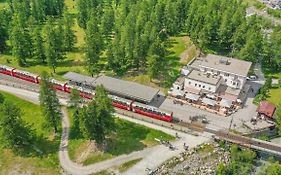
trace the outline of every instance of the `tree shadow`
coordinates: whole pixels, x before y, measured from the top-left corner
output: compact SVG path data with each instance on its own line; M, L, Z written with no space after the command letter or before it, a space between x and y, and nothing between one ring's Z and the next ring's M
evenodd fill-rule
M140 141L144 140L149 132L149 130L141 126L136 125L125 121L120 120L116 120L116 131L115 133L110 135L106 142L107 142L107 147L105 151L106 152L111 154L114 155L128 154L134 151L141 150L147 146L143 143Z
M60 136L56 136L54 140L50 140L42 135L38 136L35 136L30 144L26 145L25 146L18 149L13 150L14 154L18 156L25 157L40 157L42 158L47 157L51 154L57 153L60 143Z

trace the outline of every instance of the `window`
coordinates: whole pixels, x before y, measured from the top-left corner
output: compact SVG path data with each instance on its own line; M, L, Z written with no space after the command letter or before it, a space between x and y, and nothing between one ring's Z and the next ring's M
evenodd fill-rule
M225 82L227 82L227 79L225 79Z
M236 75L235 74L234 79L237 79L239 77Z
M197 86L197 83L195 83L195 86Z
M211 87L207 88L210 90L211 90Z
M220 75L220 71L217 71L217 75Z
M227 73L223 74L228 77L230 75Z
M236 85L236 82L233 82L233 85Z
M201 87L201 84L199 84L199 87Z
M189 81L189 84L191 84L191 81Z
M205 85L203 85L204 90L205 89Z

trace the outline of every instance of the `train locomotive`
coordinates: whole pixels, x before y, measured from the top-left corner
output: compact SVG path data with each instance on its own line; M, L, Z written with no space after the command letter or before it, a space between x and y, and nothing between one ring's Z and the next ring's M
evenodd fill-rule
M109 95L109 99L110 97L112 101L112 104L114 107L140 114L151 118L168 122L172 122L173 113L163 111L158 108L141 103L130 100L116 96L112 95ZM95 95L95 94L94 90L88 88L76 86L69 85L68 83L64 83L56 80L54 79L50 79L50 81L49 81L54 89L68 93L71 93L71 89L76 89L79 91L79 95L84 98L89 99L93 99ZM24 71L23 71L3 65L0 65L0 73L3 74L8 75L27 81L38 84L40 83L40 76Z

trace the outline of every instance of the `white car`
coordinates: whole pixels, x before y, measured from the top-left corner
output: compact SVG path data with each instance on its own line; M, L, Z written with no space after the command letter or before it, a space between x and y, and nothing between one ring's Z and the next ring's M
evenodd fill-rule
M248 77L247 76L247 80L251 80L254 81L252 80L257 80L257 76L253 75L252 75Z

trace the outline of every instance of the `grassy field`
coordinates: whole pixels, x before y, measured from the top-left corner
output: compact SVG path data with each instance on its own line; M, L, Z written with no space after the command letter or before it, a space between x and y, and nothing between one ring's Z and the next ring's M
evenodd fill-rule
M173 136L169 135L157 130L152 129L139 125L120 119L115 120L116 125L115 129L116 131L109 135L106 140L107 144L105 151L101 151L91 152L83 161L78 163L83 163L84 165L88 165L97 162L115 157L122 154L128 154L134 151L136 151L159 144L154 138L162 138L166 140L173 140L174 138ZM69 147L69 155L72 160L76 161L80 158L81 154L85 152L88 147L90 142L83 138L74 136L70 136ZM70 120L73 121L73 119Z
M281 73L269 73L271 74L267 74L267 76L271 76L275 79L279 79L279 85L272 85L274 86L270 89L269 93L269 96L268 101L269 101L279 106L280 109L281 107Z
M11 150L2 148L0 142L0 174L47 174L45 175L58 174L59 172L59 166L57 153L59 145L59 138L55 140L50 140L51 132L43 128L43 117L41 114L39 106L28 102L14 96L10 94L1 92L3 93L7 101L12 101L19 107L20 107L23 113L23 118L32 128L38 137L35 143L35 145L38 149L42 151L42 155L32 149L28 149L20 154L14 154Z
M266 77L271 76L273 80L274 79L278 79L279 81L279 85L272 85L271 89L269 89L268 97L267 100L277 106L277 108L281 109L281 72L272 69L271 65L268 65L263 67L263 71Z
M6 0L0 0L0 9L4 8L8 6L8 4Z
M138 159L137 159L129 161L121 165L118 169L120 173L124 172L135 165L136 164L143 159L140 159L142 158Z

